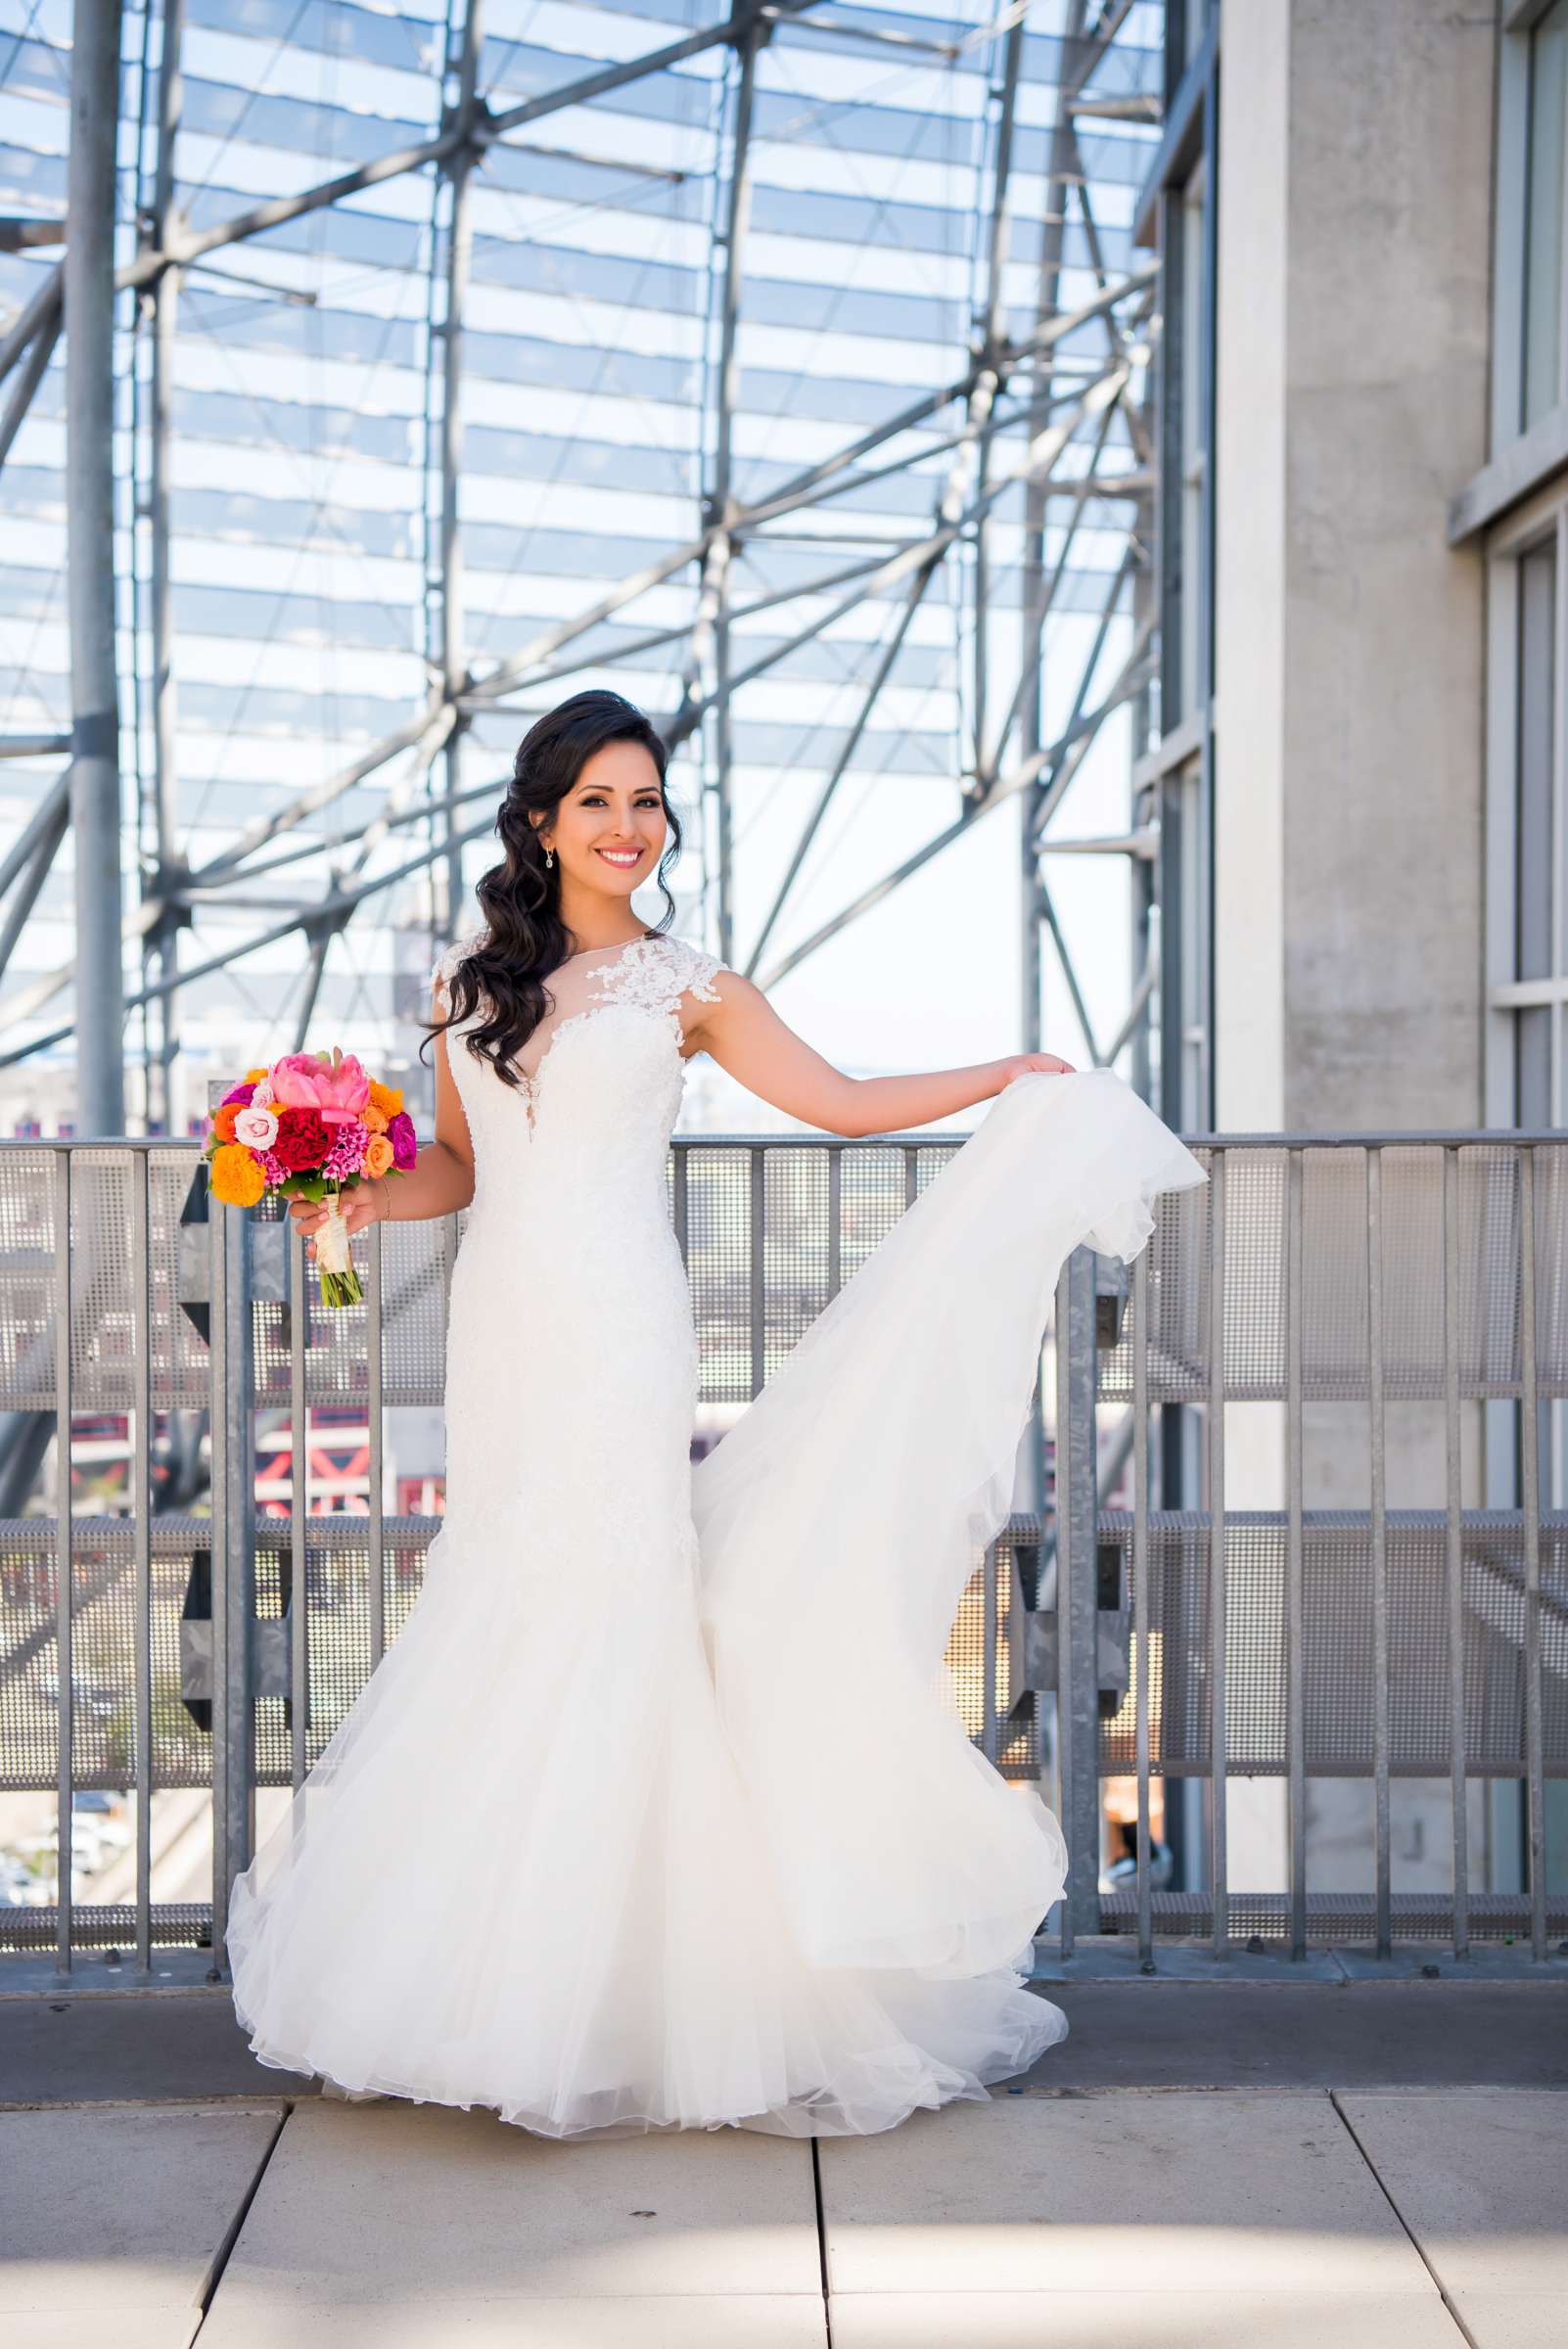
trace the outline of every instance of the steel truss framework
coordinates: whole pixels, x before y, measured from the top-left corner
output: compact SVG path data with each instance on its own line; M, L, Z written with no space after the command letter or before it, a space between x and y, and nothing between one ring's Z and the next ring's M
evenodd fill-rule
M1042 935L1049 933L1093 1063L1108 1064L1132 1040L1141 1058L1157 973L1145 962L1115 1034L1096 1037L1046 875L1053 822L1109 715L1131 705L1134 751L1148 736L1154 605L1149 564L1154 462L1143 398L1155 298L1153 261L1130 262L1126 223L1103 220L1097 193L1112 158L1123 195L1135 189L1158 117L1158 12L1130 0L1015 1L967 24L810 0L735 0L729 14L501 106L486 84L485 0L448 0L433 34L441 93L431 134L291 192L209 219L210 193L181 177L187 0L147 0L121 17L110 0L76 0L69 52L69 235L58 267L34 258L64 232L58 210L0 222L0 244L32 271L0 344L0 465L55 370L64 334L69 722L18 728L0 740L4 756L45 763L32 816L0 864L0 974L46 885L69 820L75 831L75 957L0 1000L12 1063L75 1036L81 1131L124 1131L123 1071L132 1013L143 1025L150 1128L170 1103L180 989L296 934L309 946L296 1031L302 1044L333 943L362 909L417 882L438 933L456 917L463 847L491 831L500 745L565 682L617 669L697 773L713 943L762 987L774 983L1003 804L1023 799L1024 1043L1038 1046ZM332 211L349 251L368 230L356 200L395 182L422 193L398 216L424 220L422 616L424 687L404 717L326 776L226 830L224 846L194 859L182 844L174 481L180 311L193 289L260 287L278 306L317 301L309 286L241 276L235 249L298 253L279 233ZM697 527L499 658L477 653L465 577L466 358L476 335L475 193L536 154L601 203L609 185L689 196L685 168L562 148L551 119L674 86L676 114L707 108L706 313ZM759 140L779 140L777 52L939 72L969 94L972 205L965 364L807 465L746 465L738 438ZM812 847L848 777L883 771L871 750L878 715L930 673L928 617L945 603L953 624L959 774L954 817L787 950L774 942ZM734 782L753 693L835 679L839 623L859 623L864 661L807 809L751 938L736 936ZM118 712L128 683L145 848L135 904L122 906ZM114 567L117 445L130 447L133 677L115 676L127 636ZM1041 671L1046 622L1068 611L1085 619L1071 679L1049 720ZM255 911L254 925L179 964L177 936L211 908ZM131 432L115 438L115 317L134 304ZM1059 847L1154 862L1148 827ZM134 250L112 224L134 140ZM119 943L128 934L143 955L142 985L125 994ZM631 0L614 19L621 33L676 0ZM1008 294L1023 254L1034 272L1032 317ZM47 1004L73 986L75 1018L38 1028ZM1017 619L1016 650L998 689L1000 626ZM855 519L886 510L908 519L893 532ZM1020 205L1025 176L1044 194L1032 216ZM208 30L238 16L190 6ZM267 27L287 11L254 0Z

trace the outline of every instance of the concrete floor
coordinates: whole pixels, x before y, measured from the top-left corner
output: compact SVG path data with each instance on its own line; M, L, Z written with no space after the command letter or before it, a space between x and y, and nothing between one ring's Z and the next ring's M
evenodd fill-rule
M870 2138L788 2142L729 2129L598 2142L549 2142L477 2112L327 2099L250 2061L221 1993L0 1998L0 2337L10 2349L1560 2349L1568 2328L1568 1987L1420 1980L1370 1984L1052 1983L1074 2030L1028 2080Z

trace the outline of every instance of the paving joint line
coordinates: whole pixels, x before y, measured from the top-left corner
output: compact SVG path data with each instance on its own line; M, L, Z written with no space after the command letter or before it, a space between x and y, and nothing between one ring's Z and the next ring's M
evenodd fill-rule
M810 2139L810 2145L819 2261L820 2281L826 2349L832 2349L832 2326L831 2299L828 2269L826 2225L819 2137L813 2133Z
M1483 2349L1453 2304L1442 2280L1414 2232L1405 2217L1341 2101L1342 2090L1329 2089L1328 2100L1342 2126L1356 2147L1398 2223L1432 2280L1446 2312L1468 2349Z
M190 2349L196 2349L238 2239L295 2107L295 2099L284 2099L283 2108L247 2191L242 2198L208 2267L201 2294L201 2318L191 2339Z

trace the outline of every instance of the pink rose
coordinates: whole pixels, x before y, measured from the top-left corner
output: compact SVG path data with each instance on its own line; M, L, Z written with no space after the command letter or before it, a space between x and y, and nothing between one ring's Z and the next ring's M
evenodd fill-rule
M337 1046L331 1055L287 1054L274 1065L271 1074L273 1095L283 1107L314 1110L327 1127L338 1127L357 1120L369 1100L369 1079L356 1057L344 1055Z

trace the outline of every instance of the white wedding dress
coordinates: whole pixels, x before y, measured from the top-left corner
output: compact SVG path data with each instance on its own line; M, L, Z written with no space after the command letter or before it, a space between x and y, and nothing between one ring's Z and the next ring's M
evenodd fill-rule
M446 1370L447 1505L412 1616L234 1894L227 1938L237 2010L262 2061L359 2092L480 2107L550 2138L727 2125L791 2136L874 2132L1026 2069L1068 2030L1062 2010L1024 1985L1035 1936L1065 1881L1059 1823L1033 1788L1009 1785L969 1739L943 1669L947 1631L980 1550L1005 1520L1057 1270L1079 1242L1130 1259L1152 1231L1154 1195L1204 1181L1200 1163L1111 1072L1018 1079L811 1326L740 1421L692 1468L698 1359L689 1290L667 1201L667 1151L683 1093L683 1003L714 999L715 958L672 938L650 936L563 965L554 1015L525 1048L526 1087L512 1091L448 1030L449 1061L472 1135L477 1187L453 1275Z

